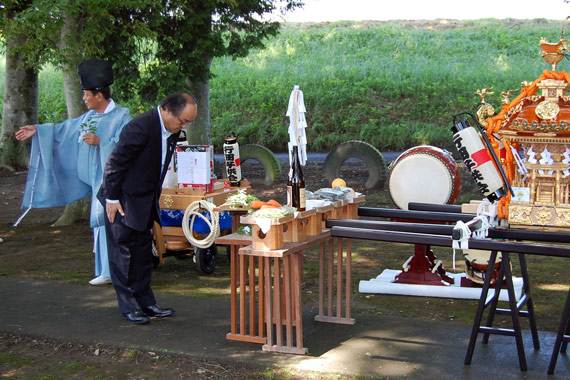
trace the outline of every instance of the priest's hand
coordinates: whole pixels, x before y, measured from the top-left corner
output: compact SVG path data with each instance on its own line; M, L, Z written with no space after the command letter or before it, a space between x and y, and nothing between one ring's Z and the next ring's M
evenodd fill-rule
M96 135L92 133L88 133L83 135L83 139L87 144L95 146L99 146L100 144L100 138Z
M106 207L106 213L110 223L114 223L115 218L117 213L118 211L120 215L123 216L125 215L121 205L120 202L111 202L107 201L106 204L105 209Z
M22 126L19 130L15 132L15 136L17 140L22 141L27 139L35 135L36 131L36 126L34 125L24 125L26 126Z

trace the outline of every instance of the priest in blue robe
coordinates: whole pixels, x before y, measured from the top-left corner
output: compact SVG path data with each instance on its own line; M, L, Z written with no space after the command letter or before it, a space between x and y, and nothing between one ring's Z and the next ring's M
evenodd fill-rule
M14 135L19 140L32 139L29 171L24 194L22 207L28 211L32 208L42 208L66 205L88 196L92 195L90 218L90 224L94 232L95 278L88 282L92 285L101 285L111 283L105 227L104 208L95 197L102 183L103 171L107 160L117 143L122 129L131 119L129 109L117 106L110 96L110 86L113 82L113 73L111 64L105 60L91 59L81 63L78 68L83 95L83 99L89 111L75 119L69 119L60 124L49 123L23 126Z

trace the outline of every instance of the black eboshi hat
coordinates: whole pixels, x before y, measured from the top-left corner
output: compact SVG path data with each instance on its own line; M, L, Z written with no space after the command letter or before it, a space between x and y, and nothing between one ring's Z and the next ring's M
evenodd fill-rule
M81 89L86 90L99 89L110 86L113 82L113 74L112 65L107 61L99 59L90 59L80 63L78 67L78 71L80 78Z

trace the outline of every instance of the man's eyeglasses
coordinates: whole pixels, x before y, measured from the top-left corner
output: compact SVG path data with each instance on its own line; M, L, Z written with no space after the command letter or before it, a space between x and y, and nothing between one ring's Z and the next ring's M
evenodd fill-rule
M179 121L181 124L181 126L187 126L192 124L194 122L192 121L184 121L178 116L176 116Z

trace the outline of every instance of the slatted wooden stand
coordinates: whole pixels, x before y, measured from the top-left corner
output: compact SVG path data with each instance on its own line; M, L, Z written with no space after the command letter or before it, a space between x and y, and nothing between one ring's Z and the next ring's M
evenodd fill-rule
M315 321L324 322L346 324L355 324L355 319L351 317L351 294L352 272L351 268L352 262L351 258L352 252L352 248L351 239L344 239L338 238L329 240L328 249L328 256L325 251L325 245L321 243L319 254L319 313L314 318ZM346 240L346 262L343 261L343 240ZM336 284L335 281L335 263L334 244L335 240L337 249L336 260ZM343 285L343 268L345 268L344 274L345 280ZM343 306L343 287L344 289L344 309ZM336 304L335 301L335 283L336 285Z
M251 309L265 314L266 342L261 349L265 351L278 352L292 354L307 354L308 350L303 345L302 305L301 288L301 273L303 269L303 251L319 243L324 251L324 243L330 239L330 232L326 231L317 236L312 236L301 242L285 242L282 249L271 250L255 249L251 246L244 247L239 249L239 255L250 260L256 256L265 270L258 270L258 280L265 285L259 287L258 302L258 307ZM261 322L257 326L261 328ZM282 334L285 329L285 336Z
M230 332L226 334L226 339L263 344L262 350L268 351L295 354L307 354L308 350L303 345L302 306L301 286L303 279L304 257L303 252L310 247L319 245L319 314L314 317L316 321L335 323L354 324L355 320L350 316L351 272L351 239L337 239L336 256L334 245L329 229L323 228L327 219L332 217L335 207L330 205L299 213L295 219L292 215L270 221L270 230L264 233L253 218L241 216L240 223L252 225L252 236L234 233L217 238L216 244L231 245L231 323ZM363 195L356 202L337 205L337 216L346 214L358 219L358 206L364 199ZM346 260L343 259L343 240L347 243ZM327 282L325 285L325 274L328 270ZM350 205L346 212L343 207ZM328 299L326 309L324 299Z
M226 334L226 339L230 340L264 344L266 343L264 323L265 323L263 298L264 286L262 282L264 271L263 261L261 257L257 259L257 267L254 256L247 257L242 255L238 255L239 248L251 245L251 235L233 233L228 235L220 237L216 240L216 244L230 245L231 279L230 287L231 307L230 332ZM255 281L255 276L256 268L259 274L258 282ZM259 292L256 296L256 285Z

